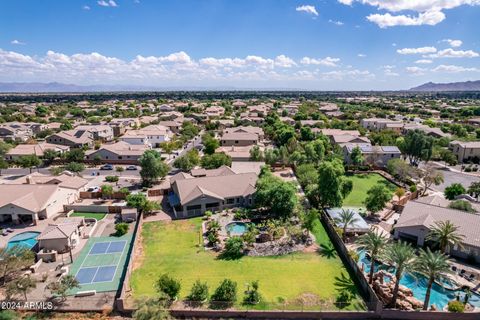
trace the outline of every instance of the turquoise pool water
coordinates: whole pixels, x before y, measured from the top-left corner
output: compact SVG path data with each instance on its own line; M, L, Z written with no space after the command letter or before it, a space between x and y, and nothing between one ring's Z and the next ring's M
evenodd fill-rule
M429 305L435 304L439 308L443 308L447 305L449 301L455 299L458 294L462 302L465 294L462 290L449 290L435 283L432 287ZM400 284L405 286L412 290L414 297L423 302L425 298L427 286L427 279L422 276L415 277L410 274L406 274L401 278ZM359 263L360 267L364 264L364 269L367 274L370 270L370 266L371 260L367 258L364 251L359 251ZM472 293L469 303L478 308L480 308L480 296ZM376 263L374 268L375 272L379 270L387 270L392 273L394 272L394 268ZM446 287L451 287L451 284L446 283Z
M246 223L240 222L232 222L226 225L226 229L229 234L233 236L238 236L242 235L247 231L248 227Z
M7 245L7 249L9 249L15 246L19 246L24 247L28 249L31 249L37 242L37 237L39 236L40 232L23 232L12 237L8 243Z

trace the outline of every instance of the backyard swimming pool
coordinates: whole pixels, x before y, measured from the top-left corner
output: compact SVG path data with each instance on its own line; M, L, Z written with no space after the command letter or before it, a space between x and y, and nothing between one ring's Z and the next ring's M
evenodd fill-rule
M18 246L30 249L36 245L37 241L37 237L39 236L40 232L36 232L30 231L32 232L24 232L16 235L12 237L9 241L7 245L7 249L9 249L15 246Z
M435 283L432 287L429 305L435 304L439 308L443 308L447 305L449 301L455 299L458 294L462 302L465 294L463 290L453 290L445 288L446 287L452 288L452 284L446 282L445 287ZM412 290L414 297L423 302L425 298L427 287L427 279L421 275L416 277L410 274L405 274L399 283ZM359 261L358 263L360 267L364 264L364 270L367 274L370 270L370 265L371 261L366 255L364 251L359 251ZM480 296L472 293L471 297L469 299L469 303L475 307L480 309ZM381 269L393 273L394 269L395 268L376 263L374 268L375 272Z
M228 233L232 236L240 236L242 235L247 231L248 227L246 223L240 222L232 222L228 224L225 227Z

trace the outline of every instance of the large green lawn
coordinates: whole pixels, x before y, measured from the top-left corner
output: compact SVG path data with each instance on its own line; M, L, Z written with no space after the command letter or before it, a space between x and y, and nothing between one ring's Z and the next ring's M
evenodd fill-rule
M325 256L316 252L308 253L298 253L277 257L244 257L238 260L220 260L215 253L207 251L198 246L200 234L201 218L177 221L168 223L162 222L144 223L142 232L144 252L141 265L132 273L131 282L135 298L155 295L154 282L162 273L167 273L181 281L181 289L180 298L185 298L188 294L193 283L197 279L208 282L211 294L222 279L229 278L237 282L240 302L247 283L255 280L259 280L261 294L264 301L257 308L267 309L282 308L285 303L279 304L279 301L285 300L288 309L301 308L300 299L305 297L329 300L328 307L318 305L309 307L317 310L321 308L335 309L332 303L337 295L341 285L339 279L345 277L349 280L349 275L338 256ZM320 242L330 246L330 240L319 220L315 227L314 233ZM358 296L347 309L364 309L362 301Z
M70 215L72 217L79 217L90 218L94 218L98 221L102 219L106 216L106 213L98 213L80 212L75 212Z
M384 178L380 175L375 173L371 173L367 174L362 174L348 175L347 178L353 182L353 187L352 191L344 200L343 205L346 207L364 207L364 202L367 196L367 191L372 187L377 184L383 184L389 189L393 192L396 188L396 186Z

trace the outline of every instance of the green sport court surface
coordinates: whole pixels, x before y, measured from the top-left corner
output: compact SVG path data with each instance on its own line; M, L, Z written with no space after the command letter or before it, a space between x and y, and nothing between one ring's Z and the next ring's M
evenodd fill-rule
M118 290L126 263L131 241L131 235L127 235L120 237L102 237L90 238L78 257L74 262L69 273L77 278L80 284L80 288L77 288L69 292L73 295L80 291L85 291L96 290L96 292L101 292L114 291Z

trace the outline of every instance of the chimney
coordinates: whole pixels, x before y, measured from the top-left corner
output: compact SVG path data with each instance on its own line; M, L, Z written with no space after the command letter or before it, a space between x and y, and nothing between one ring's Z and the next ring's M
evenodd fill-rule
M34 184L36 183L32 180L31 176L27 176L26 179L26 183L29 184Z

